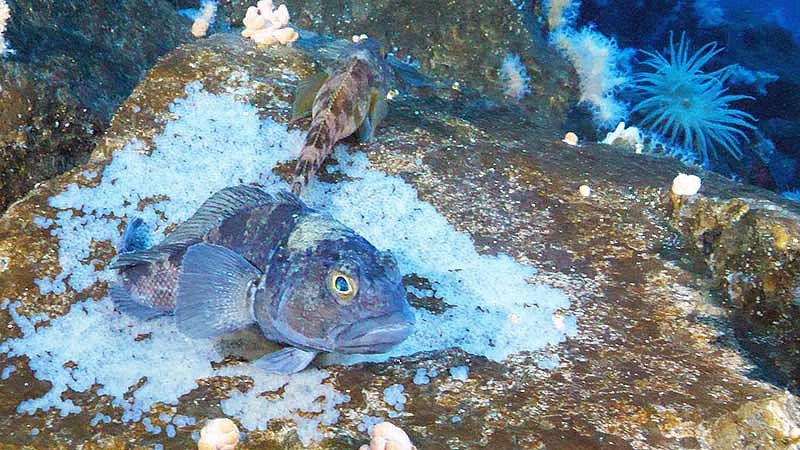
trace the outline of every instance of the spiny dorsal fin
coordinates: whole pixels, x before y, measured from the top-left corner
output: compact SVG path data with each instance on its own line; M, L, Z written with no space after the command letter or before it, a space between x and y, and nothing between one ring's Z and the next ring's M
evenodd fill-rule
M179 275L175 311L175 316L179 329L187 335L195 337L215 337L241 329L255 321L252 312L252 299L249 291L251 287L259 278L261 273L239 254L225 247L200 242L189 247L184 255Z
M277 198L280 202L295 205L302 209L308 209L308 206L295 194L289 191L282 190L275 194Z
M292 109L292 121L308 116L312 113L314 101L318 92L329 76L326 72L322 71L315 74L301 81L298 85L295 92L295 97Z
M207 200L203 204L192 217L180 225L166 237L161 245L182 244L186 245L200 241L202 237L215 227L223 220L233 216L240 211L270 204L275 202L273 197L257 187L245 185L240 185L223 189L214 194Z

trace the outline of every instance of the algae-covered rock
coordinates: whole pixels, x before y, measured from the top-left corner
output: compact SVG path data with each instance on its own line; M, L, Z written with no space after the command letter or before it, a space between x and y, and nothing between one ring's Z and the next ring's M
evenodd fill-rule
M99 1L73 0L52 2L18 0L8 2L11 14L5 35L13 52L0 59L0 211L29 190L35 183L49 178L86 160L117 106L124 100L157 58L189 38L188 21L178 16L176 9L167 0L123 1Z
M777 245L794 248L797 207L755 189L747 191L720 177L702 175L704 185L696 199L669 199L672 177L689 169L674 160L651 158L600 145L570 146L515 105L490 110L471 107L482 97L449 89L407 90L391 102L389 114L370 145L347 142L308 190L306 200L355 228L377 246L397 253L411 302L417 308L418 330L392 359L358 363L333 357L316 362L330 365L291 377L271 377L247 364L268 350L248 330L220 342L194 341L179 334L168 317L147 323L116 313L106 297L109 259L126 220L141 215L160 237L221 185L251 181L271 190L282 186L302 143L304 123L287 128L293 91L298 81L328 62L336 43L304 37L292 48L258 49L237 34L222 34L176 49L155 66L116 113L111 129L88 163L40 185L0 218L0 287L2 340L0 347L0 442L9 446L122 448L141 447L190 448L204 418L231 417L246 434L239 448L298 448L355 449L368 441L368 427L383 418L404 429L419 449L526 448L773 448L795 445L796 396L748 374L755 368L737 341L736 312L715 302L717 277L707 277L705 259L697 253L694 235L673 223L680 210L685 222L710 221L687 207L727 201L730 223L747 215L745 204L757 204L764 218L782 226L786 236L749 242L765 255ZM592 188L588 197L578 193L582 184Z
M798 391L800 384L800 216L794 203L772 196L766 199L761 191L730 197L724 193L718 197L675 198L672 223L686 235L697 259L705 262L721 298L725 299L730 308L737 337L742 346L761 362L758 375Z
M577 80L570 64L549 45L545 27L531 15L531 10L538 14L540 1L529 7L518 6L514 1L489 2L478 0L455 1L449 0L418 1L390 0L369 1L353 0L332 1L295 1L287 3L292 22L301 28L344 39L363 34L379 40L399 59L418 63L424 72L440 76L451 84L456 81L461 89L478 89L493 98L493 108L503 107L498 102L504 98L505 85L500 76L500 68L507 55L518 56L530 79L530 93L519 102L526 107L523 113L532 116L533 126L556 127L562 125L567 111L577 100ZM220 7L233 26L240 27L247 8L256 2L247 0L231 0ZM506 101L517 102L506 97Z

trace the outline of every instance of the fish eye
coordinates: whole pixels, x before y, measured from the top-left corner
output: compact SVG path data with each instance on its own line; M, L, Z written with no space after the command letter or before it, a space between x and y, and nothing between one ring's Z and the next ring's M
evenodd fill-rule
M347 275L339 271L333 271L330 276L330 288L336 296L339 303L349 303L355 295L357 291L357 284L355 280Z

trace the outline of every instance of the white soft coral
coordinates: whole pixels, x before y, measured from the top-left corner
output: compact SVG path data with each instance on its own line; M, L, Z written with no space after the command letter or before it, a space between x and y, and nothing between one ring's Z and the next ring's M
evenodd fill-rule
M592 111L595 122L599 125L611 127L627 115L627 105L617 99L615 95L629 80L629 61L633 55L632 51L619 49L615 41L586 26L579 31L564 27L550 34L551 40L573 64L579 78L580 102L588 106Z
M10 52L10 48L8 47L3 35L5 30L7 21L10 17L10 10L5 0L0 0L0 57L7 52Z
M195 19L192 26L191 31L194 36L198 38L204 37L207 33L210 26L213 22L215 18L217 7L216 1L206 0L202 4L199 14Z
M243 20L245 28L242 32L242 36L251 38L259 45L289 44L298 39L298 35L294 29L287 26L289 22L289 15L288 10L285 5L281 5L277 8L273 8L272 0L262 0L257 2L257 5L249 7Z

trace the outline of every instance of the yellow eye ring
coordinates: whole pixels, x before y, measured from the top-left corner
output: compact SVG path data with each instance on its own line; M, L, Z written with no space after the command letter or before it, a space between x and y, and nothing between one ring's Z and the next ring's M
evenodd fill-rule
M329 278L329 285L331 290L337 297L340 302L350 302L357 292L357 285L356 281L347 275L339 271L333 271Z

